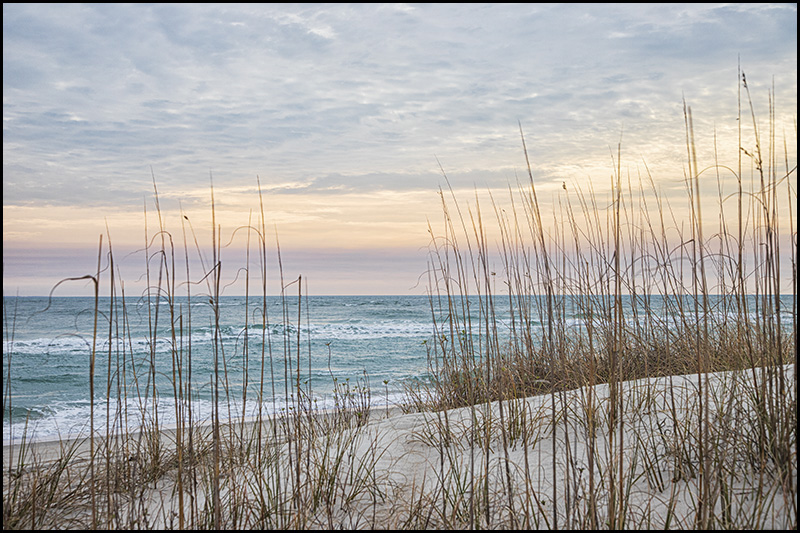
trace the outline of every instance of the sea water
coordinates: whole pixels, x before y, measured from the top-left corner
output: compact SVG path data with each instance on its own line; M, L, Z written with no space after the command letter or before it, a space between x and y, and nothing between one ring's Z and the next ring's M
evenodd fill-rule
M167 428L189 412L195 422L210 421L215 404L222 420L285 413L297 408L328 409L342 404L345 398L369 401L370 406L397 405L407 401L407 387L431 379L433 345L450 334L446 301L419 296L315 296L299 298L267 297L266 302L259 298L223 297L212 303L207 297L179 298L98 299L80 297L4 297L3 390L3 442L25 439L54 439L88 433L92 411L96 432L131 430L151 422ZM513 327L508 297L496 296L491 306L498 335L506 338ZM587 319L577 304L568 298L560 300L562 324L579 331ZM792 332L794 295L782 297L782 326ZM479 314L489 309L471 297L469 313L473 328L480 333L483 321ZM656 316L665 316L677 306L665 306L662 297L651 297L647 303ZM717 321L726 311L719 298L713 298L711 309ZM629 321L637 320L630 299L625 299ZM535 320L535 325L544 333L543 319ZM696 316L675 319L698 320ZM695 307L686 301L687 311ZM534 309L532 316L544 316Z
M235 418L283 412L295 405L299 396L314 409L333 408L345 392L367 398L372 406L402 403L408 382L427 378L429 341L434 329L430 302L426 296L312 296L299 299L268 297L264 306L261 298L223 297L213 306L207 298L177 298L171 303L142 299L124 302L100 298L95 326L95 298L63 297L53 299L33 297L6 298L3 359L4 443L22 438L47 439L86 433L92 410L97 431L120 426L132 429L157 415L159 425L168 426L176 422L176 401L191 407L194 421L210 420L215 390L219 390L221 418ZM90 401L90 388L94 389L94 407Z

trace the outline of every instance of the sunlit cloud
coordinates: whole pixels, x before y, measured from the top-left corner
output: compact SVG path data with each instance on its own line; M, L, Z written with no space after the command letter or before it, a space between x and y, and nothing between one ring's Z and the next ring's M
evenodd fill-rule
M212 181L221 218L230 228L244 223L250 210L258 211L257 178L266 197L268 223L278 227L287 246L374 247L383 241L426 246L427 219L438 217L438 189L449 184L459 191L503 190L528 174L519 131L521 125L536 179L545 191L557 193L563 183L606 188L618 142L622 144L623 162L633 175L650 172L664 190L680 192L686 155L683 99L692 107L700 160L709 162L720 156L737 159L738 65L746 72L758 116L766 120L768 95L774 81L777 134L793 134L796 114L796 6L792 4L418 5L117 5L59 5L3 4L4 244L90 242L119 216L121 241L141 222L143 205L152 205L154 177L164 209L176 220L209 212ZM48 212L64 221L60 230L47 221ZM787 158L796 160L796 142L789 140Z

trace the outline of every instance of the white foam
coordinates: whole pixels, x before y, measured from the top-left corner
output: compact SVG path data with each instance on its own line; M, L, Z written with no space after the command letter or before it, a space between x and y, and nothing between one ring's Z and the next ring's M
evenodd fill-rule
M91 433L89 423L92 407L87 399L73 402L55 402L46 411L37 413L42 417L30 421L16 420L10 425L4 419L3 432L4 445L19 443L24 436L26 441L44 441L87 436ZM153 410L152 399L143 400L131 399L121 404L115 399L97 401L94 406L94 430L97 435L135 431L145 425L150 426L155 424L157 411L158 427L164 430L177 426L176 400L170 397L157 398L157 410ZM287 414L298 408L295 398L275 397L261 403L262 416ZM386 407L401 404L406 396L402 393L372 390L369 399L369 407ZM206 399L194 399L191 405L191 418L194 423L202 424L212 421L213 401ZM310 407L313 411L329 411L343 405L350 406L350 402L337 399L332 392L313 395ZM241 398L231 398L230 402L221 399L219 407L221 421L241 420L242 408ZM252 398L247 401L245 419L256 419L260 405ZM188 420L188 403L184 401L181 407L183 419ZM302 408L309 408L306 400Z

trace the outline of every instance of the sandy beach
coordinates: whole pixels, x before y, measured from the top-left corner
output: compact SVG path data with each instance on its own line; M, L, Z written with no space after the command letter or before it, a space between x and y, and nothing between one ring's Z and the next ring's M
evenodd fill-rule
M796 502L786 499L797 489L797 455L790 457L791 471L787 477L771 466L748 464L745 438L732 440L737 446L722 449L720 443L734 432L744 436L755 413L746 398L761 370L710 374L707 381L695 375L648 379L622 383L619 422L609 427L609 386L603 385L554 394L437 412L404 413L400 408L370 410L369 415L339 412L280 419L277 425L263 423L259 448L258 428L252 423L221 427L218 460L214 461L212 427L196 428L192 444L197 459L178 469L175 429L161 431L158 445L162 464L148 482L131 488L116 480L118 488L106 494L110 481L102 474L126 463L147 469L150 435L134 434L111 440L108 448L97 439L93 475L90 471L90 440L33 443L29 449L21 478L38 469L45 481L57 465L64 465L58 487L86 484L95 475L94 518L85 492L70 505L57 505L48 510L55 526L78 527L97 521L151 528L204 527L249 528L262 524L271 527L319 529L460 528L468 527L569 528L609 527L611 521L624 528L699 528L699 497L710 502L707 516L730 517L732 522L748 515L762 528L788 528L796 524ZM710 436L705 456L723 464L714 468L713 480L705 476L696 426L700 407L698 385L708 385ZM18 465L19 445L4 447L4 491L9 490L9 456ZM788 385L794 388L794 364L783 368ZM222 513L214 515L216 498ZM188 454L186 431L181 438Z
M310 530L666 529L797 530L797 4L272 4L4 3L3 529Z

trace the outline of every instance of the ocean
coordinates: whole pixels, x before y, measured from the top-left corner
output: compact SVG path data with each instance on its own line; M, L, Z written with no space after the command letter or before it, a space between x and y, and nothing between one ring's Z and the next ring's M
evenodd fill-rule
M95 428L105 428L109 418L127 421L122 425L135 429L141 422L141 411L151 418L154 396L160 425L168 427L176 421L176 395L185 406L190 402L195 420L210 420L214 386L220 386L221 417L254 416L260 396L262 413L279 412L294 404L298 375L303 393L313 400L315 409L335 406L334 384L352 391L368 389L371 406L401 403L405 385L415 380L425 380L428 372L428 341L432 338L433 324L429 299L424 296L313 296L301 299L299 313L297 298L267 297L265 329L261 298L222 297L215 308L205 299L176 298L172 317L165 302L127 301L123 309L118 299L113 309L109 298L100 298L96 341L93 347L94 298L74 297L45 298L33 297L4 298L5 314L3 364L3 442L18 441L25 430L27 439L51 439L87 432L90 415L90 360L94 350ZM214 312L219 309L218 327Z
M41 440L88 434L93 386L95 432L137 429L144 422L169 427L175 424L179 413L191 411L194 422L211 420L215 389L219 391L220 418L229 419L283 413L296 407L299 398L315 409L335 408L345 390L375 406L402 404L408 386L429 381L435 325L444 326L442 333L448 335L446 310L432 309L428 296L315 296L295 298L268 297L264 306L260 298L223 297L213 306L207 297L175 298L171 309L165 300L127 299L123 307L121 299L100 298L96 327L93 297L4 297L3 382L3 439L5 443L28 439ZM495 296L494 307L500 336L509 333L508 296ZM566 299L563 318L568 327L580 328L586 318ZM782 297L782 327L792 331L794 295ZM657 316L669 314L657 295L647 303ZM721 319L721 299L715 298L711 308L716 320ZM92 352L94 356L94 380L90 380ZM628 304L628 316L635 324L636 318ZM482 322L474 315L474 325Z

